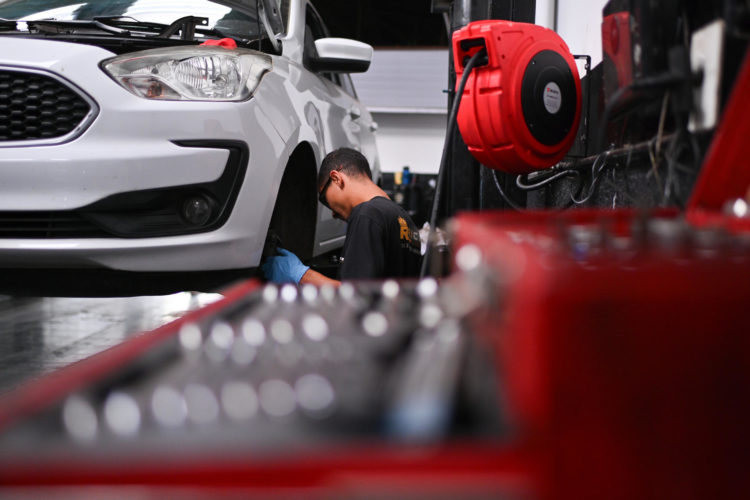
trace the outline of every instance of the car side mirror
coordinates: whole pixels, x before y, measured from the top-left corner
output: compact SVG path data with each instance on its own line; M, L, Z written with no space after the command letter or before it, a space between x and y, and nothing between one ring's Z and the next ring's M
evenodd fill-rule
M340 38L322 38L314 41L317 55L311 62L314 71L319 72L346 73L365 72L369 68L373 54L373 48L369 45L355 40Z

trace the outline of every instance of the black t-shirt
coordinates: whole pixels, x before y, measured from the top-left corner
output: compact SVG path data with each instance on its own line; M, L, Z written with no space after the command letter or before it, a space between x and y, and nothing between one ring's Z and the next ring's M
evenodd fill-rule
M419 233L414 223L405 210L390 199L383 197L376 197L354 207L349 217L345 243L343 249L343 260L341 271L341 280L390 278L403 277L415 277L419 275L421 262L421 247Z

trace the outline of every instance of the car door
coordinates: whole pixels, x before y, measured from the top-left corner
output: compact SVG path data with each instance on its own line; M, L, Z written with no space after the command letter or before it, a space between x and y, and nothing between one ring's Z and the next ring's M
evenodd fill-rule
M324 94L328 104L327 109L321 110L323 155L340 147L348 147L361 151L379 174L379 169L373 133L374 128L370 114L358 100L348 75L329 73L316 73L320 84L325 89ZM318 204L318 220L316 240L316 254L322 253L337 247L343 243L346 226L343 222L333 218L331 211ZM306 11L306 27L303 63L316 55L314 41L329 35L319 15L309 4Z

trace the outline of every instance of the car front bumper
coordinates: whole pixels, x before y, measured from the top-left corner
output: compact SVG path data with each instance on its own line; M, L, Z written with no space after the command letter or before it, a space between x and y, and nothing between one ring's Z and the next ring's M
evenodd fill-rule
M60 144L0 147L0 213L27 212L75 212L122 193L145 192L214 182L222 176L230 155L229 150L219 147L185 147L184 142L232 142L245 144L249 159L243 170L245 178L252 177L235 194L230 207L231 212L215 230L173 236L137 237L52 238L7 236L0 233L0 267L88 267L97 266L130 271L181 271L226 269L256 266L259 262L283 166L285 145L267 116L254 99L244 102L210 102L150 101L134 96L110 79L99 67L99 63L114 54L94 46L40 40L0 38L0 66L20 71L25 69L46 72L64 80L97 103L98 113L89 126L72 140Z

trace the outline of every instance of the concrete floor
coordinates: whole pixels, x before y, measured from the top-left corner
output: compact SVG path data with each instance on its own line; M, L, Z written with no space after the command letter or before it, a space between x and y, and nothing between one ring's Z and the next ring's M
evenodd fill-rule
M188 311L198 308L220 298L221 294L201 292L179 292L161 295L110 297L48 297L15 295L0 295L0 396L31 379L95 354L119 343L130 336L154 329L179 317Z
M204 273L130 273L100 269L82 270L58 269L0 269L0 397L29 380L98 353L119 343L131 336L157 328L188 312L221 298L220 292L257 275L256 270L235 270ZM326 255L315 267L324 274L335 273Z

